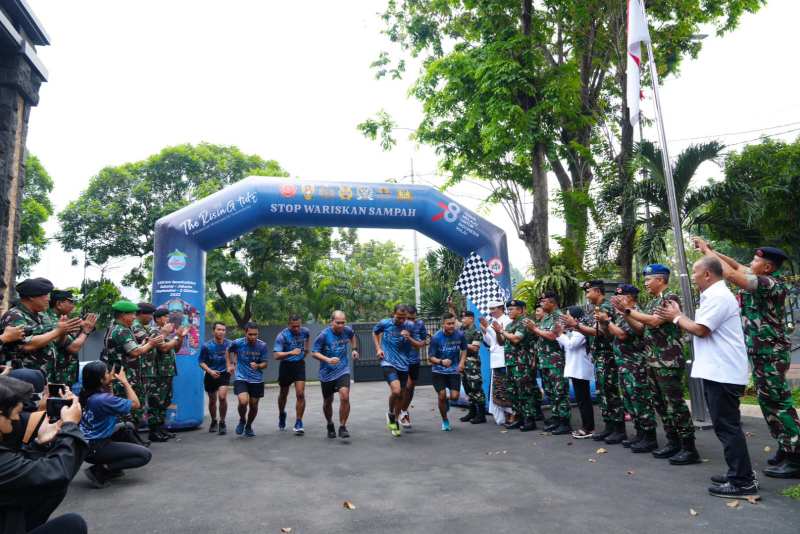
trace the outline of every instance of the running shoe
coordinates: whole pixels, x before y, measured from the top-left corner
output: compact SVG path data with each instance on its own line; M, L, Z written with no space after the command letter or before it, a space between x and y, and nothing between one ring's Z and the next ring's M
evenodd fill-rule
M224 421L220 421L218 427L218 435L226 435L227 431L226 423Z
M395 421L392 420L388 413L386 418L387 422L387 427L390 431L393 436L398 437L401 435L400 425Z
M295 434L295 435L300 436L304 435L304 430L302 420L297 419L293 429Z
M451 431L451 428L449 420L446 419L442 421L441 430L444 431L448 432Z
M401 410L399 420L400 424L404 428L410 429L412 426L409 413L406 411L402 411Z
M328 438L333 439L337 438L336 437L336 431L335 427L333 423L328 423L327 426L327 434Z
M286 412L281 412L279 415L279 420L278 427L279 431L285 431L286 429L286 422L287 416Z
M350 435L346 427L347 426L341 425L339 428L338 433L340 438L343 439L347 439L351 436Z
M245 427L245 423L242 419L238 424L235 429L235 433L238 435L242 435L244 433Z
M212 420L209 427L209 433L214 433L218 431L218 423L216 420Z
M245 427L244 433L246 437L255 437L256 434L255 433L252 427L252 426L249 425Z

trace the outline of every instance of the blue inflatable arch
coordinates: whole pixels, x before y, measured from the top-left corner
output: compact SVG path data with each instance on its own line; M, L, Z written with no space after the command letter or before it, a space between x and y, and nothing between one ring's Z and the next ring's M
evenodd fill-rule
M169 410L168 423L171 428L191 428L200 425L203 419L203 400L202 371L198 365L199 348L204 337L206 252L261 226L309 226L414 229L465 257L474 251L487 261L502 287L510 294L510 282L506 237L502 230L433 188L417 185L303 181L282 177L249 177L157 221L155 229L153 303L174 312L170 317L190 327L190 332L177 358L178 374L174 381L174 410ZM484 384L488 388L490 372L488 353L482 357Z

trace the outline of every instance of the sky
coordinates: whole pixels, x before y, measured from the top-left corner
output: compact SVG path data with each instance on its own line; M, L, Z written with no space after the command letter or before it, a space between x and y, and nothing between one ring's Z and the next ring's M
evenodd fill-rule
M93 175L106 166L140 160L174 144L207 142L239 146L243 151L278 161L291 175L306 179L383 182L388 179L408 180L412 163L418 182L440 186L446 179L437 172L437 155L428 147L415 145L399 130L397 147L388 153L360 134L355 125L384 108L401 127L414 128L421 117L421 105L407 95L411 79L377 81L369 65L387 45L378 13L385 4L384 0L349 0L345 2L310 0L302 2L229 0L103 1L27 0L50 36L51 45L37 50L50 75L40 91L40 104L31 111L27 147L38 156L56 183L52 196L57 212L79 196ZM757 14L744 16L738 29L724 37L708 36L698 59L685 62L679 77L666 80L661 92L669 150L672 157L691 143L716 138L730 144L754 140L763 134L783 134L777 137L794 140L800 127L800 101L796 98L800 77L793 51L800 49L796 21L800 19L800 1L772 0ZM53 240L32 275L49 277L57 287L80 286L83 268L70 265L70 256ZM501 207L483 208L482 213L508 232L511 265L524 272L530 264L529 254ZM478 211L487 192L477 185L462 184L447 193L467 207ZM412 231L361 230L362 239L392 239L412 257ZM719 167L709 163L700 169L697 183L723 176ZM105 274L118 281L131 265L130 261L111 266ZM424 236L419 237L419 255L439 246ZM563 222L552 216L549 228L553 235L563 231ZM55 216L46 224L49 237L59 230ZM654 115L650 98L642 106L645 116ZM647 129L644 136L655 140L655 129ZM89 277L99 278L99 271L90 268Z

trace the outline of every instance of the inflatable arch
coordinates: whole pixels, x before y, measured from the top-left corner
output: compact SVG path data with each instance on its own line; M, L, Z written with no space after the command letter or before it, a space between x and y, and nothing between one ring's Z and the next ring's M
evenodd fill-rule
M192 428L200 425L204 417L202 371L198 365L199 350L204 338L206 252L261 226L313 226L412 229L420 232L463 256L467 256L474 251L487 261L501 286L510 294L510 280L505 232L435 189L427 186L371 183L301 181L283 177L254 177L249 177L160 219L155 225L153 303L175 312L173 318L191 327L177 360L178 374L174 381L173 408L168 413L169 428ZM490 371L488 353L482 356L484 383L488 389Z

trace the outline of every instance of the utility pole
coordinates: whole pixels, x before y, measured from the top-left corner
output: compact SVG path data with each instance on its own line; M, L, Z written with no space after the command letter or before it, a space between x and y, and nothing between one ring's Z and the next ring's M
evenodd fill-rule
M413 251L414 273L415 303L418 313L421 307L421 301L420 278L419 272L418 249L418 238L416 230L413 230ZM413 156L410 160L410 175L412 186L415 182Z

